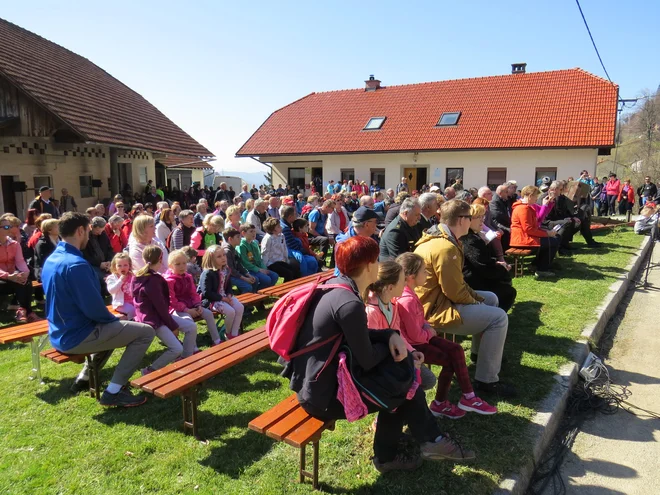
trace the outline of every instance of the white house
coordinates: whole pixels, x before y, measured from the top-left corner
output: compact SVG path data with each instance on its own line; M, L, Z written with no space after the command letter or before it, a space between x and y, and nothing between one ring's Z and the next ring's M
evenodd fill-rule
M63 187L76 199L79 212L96 204L97 200L125 190L127 185L134 191L140 191L149 179L161 186L187 188L193 180L193 174L202 182L203 174L198 168L211 168L207 161L214 155L181 129L141 96L88 60L60 46L0 18L0 212L13 212L21 216L41 186L47 185L55 189L53 196L57 200Z
M460 176L467 187L487 185L494 187L513 178L521 185L531 184L544 176L555 178L578 177L581 170L595 171L598 154L607 154L614 145L618 92L618 86L578 68L546 72L526 73L526 64L512 64L512 74L505 75L386 87L372 76L366 82L366 88L310 94L274 112L236 153L236 157L252 157L272 167L274 183L283 182L307 188L314 177L322 177L323 182L354 179L377 183L382 187L394 187L404 175L415 188L431 182L445 185Z

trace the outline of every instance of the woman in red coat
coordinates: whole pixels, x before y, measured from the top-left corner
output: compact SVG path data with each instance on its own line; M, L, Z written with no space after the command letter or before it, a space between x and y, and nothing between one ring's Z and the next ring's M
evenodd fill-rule
M511 220L511 234L510 247L538 247L536 262L537 271L535 273L536 277L555 276L550 270L552 262L560 245L560 238L556 237L556 232L552 230L548 231L539 228L537 218L536 211L532 205L536 204L540 191L536 186L525 186L521 192L522 198L513 204Z
M619 207L619 214L625 215L628 211L632 212L633 205L635 204L635 192L633 187L631 186L630 179L626 179L621 187L618 195Z
M112 248L114 253L120 253L127 246L128 238L122 230L124 219L118 215L113 215L106 224L105 228L105 232L110 240Z

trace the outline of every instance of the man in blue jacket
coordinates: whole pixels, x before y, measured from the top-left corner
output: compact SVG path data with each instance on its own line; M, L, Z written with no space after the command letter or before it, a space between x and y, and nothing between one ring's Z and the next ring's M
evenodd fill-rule
M84 354L93 353L92 360L101 368L115 348L127 347L116 368L110 383L101 396L100 404L110 407L131 407L143 404L147 398L143 396L135 396L123 388L133 373L137 370L155 335L154 329L148 325L135 322L122 321L109 312L102 297L99 282L91 266L83 257L82 251L89 240L89 219L84 213L66 212L59 222L61 241L43 266L42 280L46 298L50 340L54 348L68 354ZM80 391L89 387L89 371L86 365L72 386L72 391Z

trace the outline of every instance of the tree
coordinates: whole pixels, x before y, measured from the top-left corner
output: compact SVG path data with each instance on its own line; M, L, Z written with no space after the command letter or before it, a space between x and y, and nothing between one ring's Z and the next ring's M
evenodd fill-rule
M264 178L266 179L266 183L267 185L271 185L272 183L272 168L270 168L267 170L269 171L264 174Z

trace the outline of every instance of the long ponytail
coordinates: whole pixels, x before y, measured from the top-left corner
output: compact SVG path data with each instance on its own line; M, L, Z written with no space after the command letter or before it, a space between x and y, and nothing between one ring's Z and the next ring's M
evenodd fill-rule
M142 255L143 259L146 263L143 267L138 270L135 274L136 277L144 276L148 273L152 266L160 262L162 258L163 253L160 247L153 245L149 245L144 248Z

